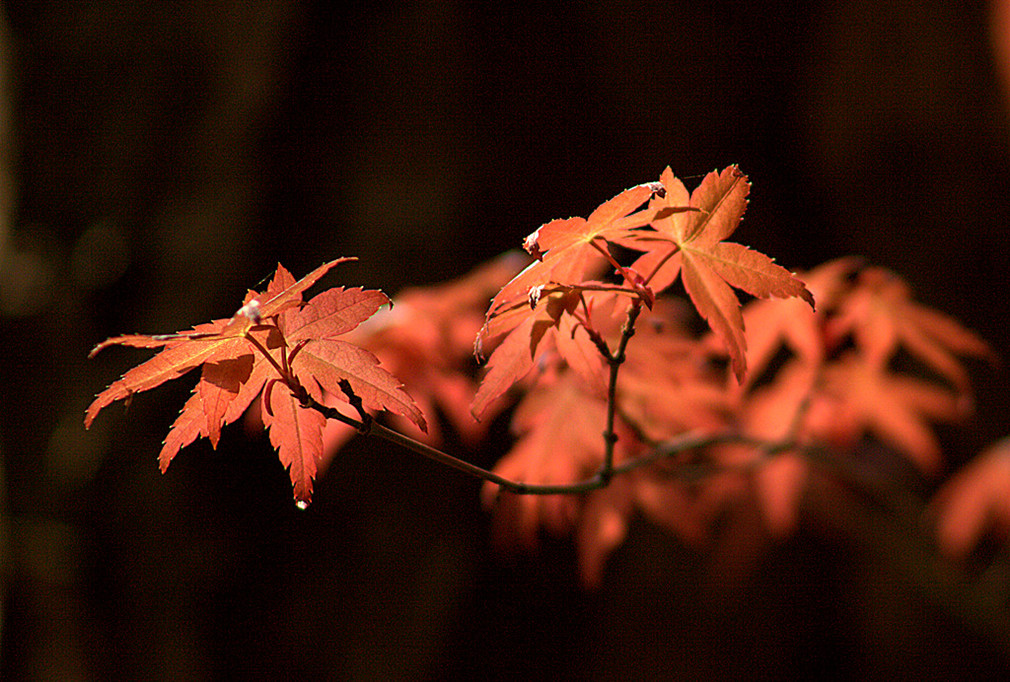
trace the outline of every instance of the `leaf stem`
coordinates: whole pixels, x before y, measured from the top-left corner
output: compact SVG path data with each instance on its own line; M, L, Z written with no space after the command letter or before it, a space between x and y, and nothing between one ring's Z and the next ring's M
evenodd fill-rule
M605 243L609 243L602 237L597 236L593 238L590 244L605 257L616 270L624 276L624 268L617 262L609 251L609 249L604 248L598 243L597 239L602 239Z
M645 278L644 283L649 284L663 266L671 258L680 250L680 246L674 242L673 247L657 264L649 275Z
M294 390L291 385L293 381L289 372L284 369L261 343L248 332L244 334L244 338L252 344L266 359L275 369L285 384L287 384Z

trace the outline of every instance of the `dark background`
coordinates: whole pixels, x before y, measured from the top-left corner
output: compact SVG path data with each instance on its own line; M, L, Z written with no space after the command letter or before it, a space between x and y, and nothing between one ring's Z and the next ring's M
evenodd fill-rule
M3 502L2 679L274 679L736 677L968 676L1007 665L984 638L958 624L869 550L806 527L747 570L716 572L718 549L697 553L644 523L635 525L597 593L580 589L570 540L548 541L536 556L496 556L474 481L371 440L352 444L321 479L308 512L294 509L288 479L266 441L230 427L216 452L204 440L183 451L162 477L154 457L192 382L139 396L128 412L112 407L85 433L80 420L92 396L145 354L122 350L85 360L95 342L119 333L171 331L232 312L244 293L282 263L298 276L339 255L361 257L328 279L387 290L450 278L511 247L549 218L583 215L627 186L655 179L667 164L691 185L710 170L738 162L754 183L748 216L735 237L796 270L854 252L904 275L924 301L959 317L1007 357L1008 121L992 55L988 4L897 1L620 1L505 7L492 3L209 2L6 2L0 264ZM944 435L954 464L1008 432L1004 375L979 368L979 415L967 430ZM489 465L508 445L499 439L468 458Z

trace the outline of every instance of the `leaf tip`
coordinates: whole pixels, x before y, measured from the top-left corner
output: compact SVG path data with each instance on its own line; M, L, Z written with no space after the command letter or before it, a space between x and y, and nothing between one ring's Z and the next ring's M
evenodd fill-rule
M738 385L744 385L747 373L747 369L742 361L739 365L734 361L732 364L732 370Z
M88 355L88 359L92 359L100 352L107 347L113 344L113 338L109 338L101 342L96 345L89 351Z
M810 305L812 311L816 312L816 304L814 296L804 285L800 294L800 298Z

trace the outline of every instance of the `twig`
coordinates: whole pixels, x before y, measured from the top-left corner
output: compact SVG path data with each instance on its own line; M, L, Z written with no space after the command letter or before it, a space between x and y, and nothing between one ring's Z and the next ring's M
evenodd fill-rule
M527 495L577 495L606 487L614 475L623 474L686 451L720 443L747 443L760 447L765 454L771 454L795 447L793 442L771 443L746 437L734 432L725 432L713 434L687 434L681 438L663 443L649 453L614 466L614 447L618 439L614 428L616 411L616 386L620 366L625 362L627 345L634 333L635 323L641 311L642 301L634 301L628 310L628 315L617 347L612 353L601 337L597 344L609 364L608 405L605 431L603 437L605 442L604 459L598 472L593 477L566 484L532 484L505 478L489 470L479 467L377 423L365 410L361 399L346 380L340 384L351 406L357 411L359 418L351 417L330 406L324 405L310 395L293 374L280 364L256 338L248 334L244 337L262 354L278 373L280 381L286 385L303 407L315 410L326 418L338 421L354 428L362 435L373 435L415 452L427 458L480 479L496 484L508 492Z
M577 495L606 487L614 475L620 475L674 456L685 451L722 443L745 443L764 446L770 452L779 452L796 447L794 443L769 443L744 436L734 432L723 432L712 434L689 434L677 439L668 441L646 455L626 461L610 468L609 475L603 475L603 469L592 477L567 484L532 484L509 479L460 459L408 436L388 428L372 420L366 428L362 421L346 415L333 407L322 404L299 388L292 389L299 397L304 407L314 409L328 419L335 419L354 428L365 435L376 436L403 447L434 461L475 477L498 485L508 492L527 495Z
M604 459L597 476L606 483L613 476L613 468L614 448L618 438L614 429L617 404L616 393L619 370L626 358L626 351L628 343L635 332L635 323L641 311L642 302L636 299L629 307L626 319L617 348L611 353L604 353L609 366L606 425L603 436L605 442Z
M363 435L367 435L371 430L373 419L370 414L365 411L362 400L354 391L350 383L347 379L341 379L339 385L342 391L343 391L352 407L357 411L361 422L361 426L358 430Z
M362 421L346 415L335 408L320 403L310 395L305 393L299 396L302 400L302 405L317 411L328 419L335 419L353 427L365 435L373 435L394 443L432 460L486 481L493 482L511 493L540 495L555 494L577 494L604 487L606 483L595 477L571 484L555 485L538 485L514 481L472 464L384 426L371 419L367 429Z

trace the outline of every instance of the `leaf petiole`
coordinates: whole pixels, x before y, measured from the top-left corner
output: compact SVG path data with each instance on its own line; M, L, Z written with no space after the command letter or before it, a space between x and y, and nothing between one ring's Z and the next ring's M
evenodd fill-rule
M652 271L644 280L644 284L648 285L651 281L658 273L661 268L677 253L680 251L680 246L673 242L673 247L657 264Z
M242 336L253 345L255 349L261 353L265 358L275 369L284 382L290 389L292 380L289 373L284 369L261 343L253 336L248 331Z

